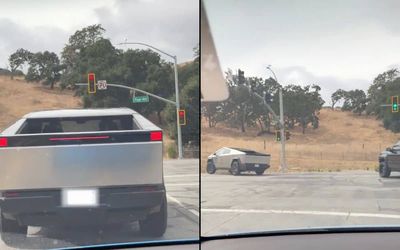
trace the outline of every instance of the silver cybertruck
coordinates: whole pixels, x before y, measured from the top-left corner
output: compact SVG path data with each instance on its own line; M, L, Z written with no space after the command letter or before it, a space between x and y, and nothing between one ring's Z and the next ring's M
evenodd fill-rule
M258 175L262 175L270 166L270 154L265 154L257 152L253 150L237 148L223 147L208 157L207 164L207 173L213 174L219 169L224 169L229 170L232 175L238 175L242 172L249 171L254 171Z
M76 109L43 111L30 113L3 131L0 135L0 188L1 234L3 241L7 242L12 234L26 235L28 226L52 226L70 224L74 225L85 224L128 223L138 220L142 233L154 236L160 236L164 234L167 224L167 212L166 195L163 176L163 151L162 130L134 110L126 108L115 108L113 109Z

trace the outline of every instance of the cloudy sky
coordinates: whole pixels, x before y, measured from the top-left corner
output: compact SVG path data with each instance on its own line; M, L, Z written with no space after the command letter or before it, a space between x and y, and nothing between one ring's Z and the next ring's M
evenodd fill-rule
M126 39L133 42L141 42L150 44L178 57L178 62L183 62L193 58L193 49L199 42L199 5L198 0L89 0L82 1L76 0L63 1L59 0L42 0L38 1L22 0L9 1L5 0L0 0L0 68L6 68L9 55L19 48L24 48L33 52L47 50L60 53L68 39L75 31L89 25L100 23L106 30L105 37L110 39L114 43L122 42ZM146 48L138 46L133 47L127 48Z
M328 100L331 93L340 87L347 90L358 88L366 90L374 78L380 73L391 68L400 66L400 23L398 15L400 11L400 1L394 0L338 0L333 1L301 0L261 0L245 1L233 0L219 1L205 0L205 4L222 68L241 69L245 71L246 76L270 77L270 73L265 70L266 65L271 64L280 82L284 84L319 84L323 90L322 94L324 99Z

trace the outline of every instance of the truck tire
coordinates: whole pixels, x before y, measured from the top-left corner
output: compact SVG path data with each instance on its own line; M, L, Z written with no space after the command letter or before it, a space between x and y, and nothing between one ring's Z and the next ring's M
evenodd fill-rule
M23 226L19 225L17 221L4 218L3 214L1 212L1 222L0 220L1 226L1 238L3 242L7 245L11 245L14 238L14 242L15 240L15 235L17 234L25 238L27 234L28 226ZM20 240L20 238L17 239Z
M379 173L380 177L384 178L388 178L390 176L391 172L390 168L386 165L388 164L383 163L385 164L380 164L379 167Z
M263 175L265 171L266 170L257 170L255 171L257 175Z
M216 172L216 168L213 162L212 161L208 161L207 164L207 168L206 170L208 174L214 174Z
M237 160L233 160L231 164L230 173L233 175L240 175L240 168L239 161Z
M166 196L164 196L162 201L160 210L159 212L148 215L146 219L139 222L141 233L146 236L155 237L160 237L165 233L167 226L167 201Z

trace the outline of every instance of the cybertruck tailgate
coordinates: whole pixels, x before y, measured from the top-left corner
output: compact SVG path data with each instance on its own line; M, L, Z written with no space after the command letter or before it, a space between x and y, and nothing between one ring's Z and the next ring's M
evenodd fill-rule
M269 164L270 160L270 156L264 155L246 155L245 158L245 163L249 163L262 164Z
M150 131L146 132L137 132L123 133L119 132L115 133L110 132L99 135L95 133L81 135L51 135L19 136L9 137L9 146L0 148L0 190L57 188L70 187L95 187L121 185L163 184L162 169L162 141L151 141Z

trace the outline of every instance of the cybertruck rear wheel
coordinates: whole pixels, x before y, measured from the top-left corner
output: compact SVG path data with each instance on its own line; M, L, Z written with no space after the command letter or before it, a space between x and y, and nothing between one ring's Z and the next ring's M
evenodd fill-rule
M265 171L266 170L257 170L255 171L257 175L263 175Z
M235 161L232 161L230 171L232 175L239 175L240 173L240 166L238 161L237 160L233 160Z
M164 197L161 206L161 207L159 212L148 215L146 219L139 222L141 233L146 236L156 237L160 237L165 233L167 226L167 200L165 195Z

